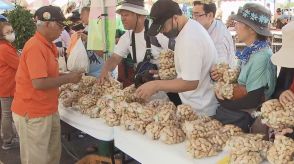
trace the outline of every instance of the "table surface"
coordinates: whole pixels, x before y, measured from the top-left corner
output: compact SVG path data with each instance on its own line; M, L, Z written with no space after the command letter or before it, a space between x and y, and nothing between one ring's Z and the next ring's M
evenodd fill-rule
M133 158L139 162L143 164L161 164L165 163L172 164L216 164L228 154L225 152L220 152L217 156L209 157L201 159L192 159L186 151L186 142L180 143L181 144L167 145L160 141L156 141L149 138L145 135L140 134L134 131L127 131L120 127L110 127L106 125L102 119L98 118L91 118L85 115L84 115L73 109L63 107L60 103L59 108L59 112L61 120L78 129L97 139L105 141L109 141L114 140L116 147ZM269 162L263 162L263 164L267 164Z
M146 136L133 131L127 131L120 127L114 127L115 131L114 136L115 146L141 163L146 164L199 164L215 164L226 156L226 152L221 152L219 155L211 157L200 159L192 159L186 151L186 142L178 144L170 145L165 144L160 141L156 141L151 139Z
M60 103L59 108L60 119L73 127L74 127L80 130L97 139L105 141L112 141L114 138L114 131L113 127L110 127L106 125L102 119L98 118L91 118L87 116L80 113L74 109L63 107Z

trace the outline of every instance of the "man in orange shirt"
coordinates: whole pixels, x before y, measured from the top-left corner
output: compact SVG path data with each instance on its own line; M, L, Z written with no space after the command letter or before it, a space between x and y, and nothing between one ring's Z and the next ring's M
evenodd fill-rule
M20 152L22 164L58 164L60 159L61 153L60 122L58 111L58 87L67 83L78 83L82 76L82 72L73 72L63 75L59 75L57 47L51 42L60 36L64 26L63 22L65 19L60 8L52 6L45 6L38 9L37 33L25 44L20 60L20 63L16 75L16 88L15 97L12 105L13 117L20 140Z

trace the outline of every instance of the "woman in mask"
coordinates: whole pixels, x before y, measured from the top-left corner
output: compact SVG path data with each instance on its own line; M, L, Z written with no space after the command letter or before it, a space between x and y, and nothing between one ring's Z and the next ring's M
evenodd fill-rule
M19 63L19 59L16 48L12 44L15 39L15 34L11 25L7 22L1 22L0 25L0 80L0 84L1 88L0 91L1 113L1 130L2 138L3 142L2 149L7 150L18 147L18 142L16 138L16 134L13 129L11 107L12 102L15 90L15 76Z
M239 9L238 13L232 17L236 22L235 28L239 40L247 45L241 52L237 52L236 55L240 62L241 71L236 85L233 89L234 93L234 97L229 100L224 98L218 89L215 93L221 106L217 110L215 118L225 124L234 124L242 128L245 132L249 132L251 128L257 127L258 123L251 117L251 113L257 109L265 100L269 99L275 89L276 79L276 68L272 63L270 59L272 55L272 51L268 42L267 39L271 34L268 27L271 16L270 12L264 7L255 3L248 3ZM218 76L216 72L212 71L211 76L213 80L218 80ZM253 130L255 132L260 130L264 127Z

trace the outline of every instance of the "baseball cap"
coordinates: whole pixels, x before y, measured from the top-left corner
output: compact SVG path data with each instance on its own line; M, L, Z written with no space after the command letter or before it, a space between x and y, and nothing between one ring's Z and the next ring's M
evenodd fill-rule
M149 30L148 31L148 35L152 36L156 36L160 31L167 20L175 15L180 14L182 14L182 12L179 6L179 4L171 0L158 0L158 1L154 3L151 9L150 16L153 22L152 23Z
M50 6L44 6L38 9L35 13L35 18L36 16L38 20L43 21L55 21L61 24L65 25L64 20L65 22L65 18L60 8L59 7L48 5Z

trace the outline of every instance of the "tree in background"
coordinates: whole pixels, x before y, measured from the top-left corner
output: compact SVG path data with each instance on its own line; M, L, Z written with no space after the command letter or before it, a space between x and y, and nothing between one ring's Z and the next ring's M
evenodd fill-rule
M33 18L33 16L30 12L30 11L25 9L24 7L17 5L16 5L15 9L10 11L7 13L7 17L13 28L16 34L16 38L15 42L14 42L17 49L23 49L25 42L33 36L35 32L36 28Z

